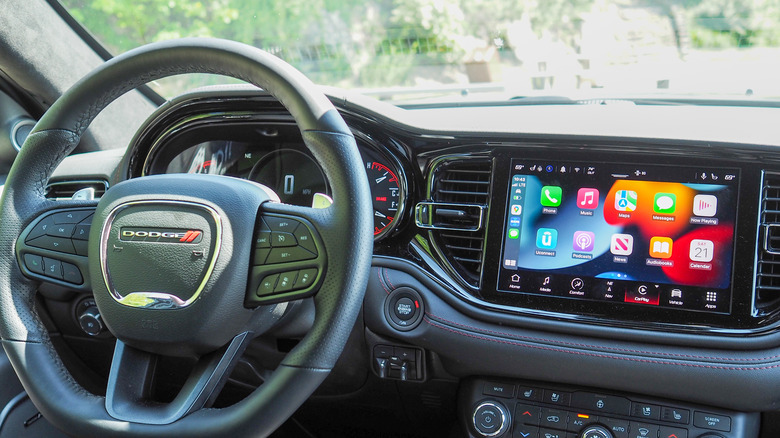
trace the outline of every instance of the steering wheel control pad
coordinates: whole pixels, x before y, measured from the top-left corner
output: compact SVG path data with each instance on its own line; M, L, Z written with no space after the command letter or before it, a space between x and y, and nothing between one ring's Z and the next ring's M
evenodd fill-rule
M251 239L260 205L273 198L265 188L257 184L237 179L206 175L162 175L126 181L116 185L101 199L94 216L90 238L90 264L95 300L108 328L122 341L140 350L171 355L204 354L225 345L239 333L246 331L253 312L244 307L244 294L253 246ZM198 187L197 197L192 195L192 187Z
M250 308L262 304L274 303L307 297L313 295L321 284L326 264L324 248L321 239L310 222L302 217L277 214L263 214L257 221L249 285L245 304Z
M89 235L94 208L82 208L80 209L65 209L50 211L40 216L29 224L20 235L16 245L16 255L23 273L28 277L64 286L70 289L90 291L92 286L88 273L89 268L87 256Z

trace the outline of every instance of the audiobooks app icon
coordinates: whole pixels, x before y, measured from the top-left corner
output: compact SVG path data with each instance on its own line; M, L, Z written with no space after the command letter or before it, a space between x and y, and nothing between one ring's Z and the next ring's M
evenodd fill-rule
M673 239L666 237L656 237L651 238L650 242L650 246L649 255L654 258L667 259L671 257L673 248Z

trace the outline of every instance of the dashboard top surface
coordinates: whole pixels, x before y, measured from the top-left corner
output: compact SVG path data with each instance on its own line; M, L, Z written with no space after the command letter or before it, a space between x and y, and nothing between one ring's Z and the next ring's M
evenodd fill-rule
M694 315L676 310L649 309L654 316L643 318L644 308L628 309L623 316L614 305L566 306L537 297L507 300L496 292L496 273L506 195L503 188L508 159L547 160L552 157L569 161L686 166L704 169L711 167L742 167L736 253L756 255L756 210L763 167L758 163L776 160L772 144L780 144L766 127L777 110L766 108L614 104L604 105L537 105L403 109L362 97L328 92L356 135L370 171L374 163L391 172L373 176L377 180L395 177L394 191L375 196L377 216L386 215L393 223L377 223L376 255L415 261L466 301L465 308L476 305L490 311L600 325L635 328L637 318L659 323L639 326L680 332L741 333L761 326L764 333L776 319L752 307L754 256L740 256L735 262L733 305L723 304L719 308L721 315ZM289 121L283 108L259 91L248 87L214 87L179 97L160 109L140 132L129 151L128 176L133 177L148 173L165 173L175 157L198 144L243 141L242 157L263 157L239 166L244 170L233 176L256 178L262 167L272 174L274 181L264 180L279 191L288 189L294 173L282 171L290 165L267 158L307 154L301 140L294 132L246 141L269 127L283 132ZM455 158L480 158L493 162L486 175L490 190L487 197L466 202L484 205L484 228L475 247L466 249L479 256L477 271L472 278L448 248L474 236L457 231L448 238L442 231L421 227L414 211L421 201L431 201L438 166ZM415 252L425 247L434 267ZM176 171L187 170L179 164Z

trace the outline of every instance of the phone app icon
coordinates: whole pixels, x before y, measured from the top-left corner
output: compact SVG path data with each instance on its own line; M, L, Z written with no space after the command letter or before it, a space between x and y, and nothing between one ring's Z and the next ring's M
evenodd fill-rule
M594 188L580 188L578 192L577 202L577 206L582 209L597 209L599 202L599 191Z
M562 191L561 187L557 186L542 186L541 199L540 198L541 205L549 207L556 207L560 205L562 200Z
M538 248L545 249L554 249L557 245L558 232L556 229L546 228L540 228L537 232L537 237L536 244Z
M697 239L693 239L690 244L689 255L691 261L700 262L710 262L713 260L714 252L714 243L709 240Z
M716 215L717 209L717 197L713 195L705 195L699 194L694 197L693 213L697 216L708 217L712 217Z
M509 223L510 227L515 228L519 228L520 226L520 219L516 217L511 217L509 221Z
M508 231L508 235L509 239L518 239L520 234L519 229L515 228L510 228Z
M649 253L651 257L655 258L664 259L668 259L672 256L673 242L672 238L666 237L660 237L656 236L651 238L650 243L650 249Z
M522 207L519 205L511 205L511 214L514 215L520 215L522 211Z
M616 192L615 201L615 210L620 211L630 212L636 210L637 202L637 194L635 191L625 190L620 190Z
M588 252L592 252L594 248L595 239L595 235L593 232L585 231L577 231L574 233L573 244L573 249L576 251Z
M611 242L610 249L611 253L615 255L627 256L632 254L633 250L633 236L629 234L613 234L611 238Z
M669 214L674 213L676 209L676 195L672 193L655 193L653 208L655 213Z

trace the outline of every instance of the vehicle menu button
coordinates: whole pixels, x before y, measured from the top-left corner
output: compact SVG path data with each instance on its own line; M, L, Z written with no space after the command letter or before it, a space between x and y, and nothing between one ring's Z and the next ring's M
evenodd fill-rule
M515 411L515 420L521 423L535 425L539 425L541 407L536 406L521 404L517 404Z
M536 426L524 424L515 424L514 429L512 437L515 438L537 438L538 436L539 428Z
M514 395L514 385L510 384L495 382L487 382L484 384L483 393L485 395L489 395L506 398L512 398Z
M566 429L568 414L566 411L559 410L546 408L541 409L541 419L539 424L542 427L565 430Z
M686 409L677 408L671 407L662 407L661 412L661 420L667 422L671 422L683 424L688 424L690 415L690 411Z
M640 423L630 423L630 429L629 438L658 438L659 426L654 424Z
M537 401L542 401L542 390L537 388L525 386L519 386L518 388L517 397L522 400Z
M666 426L661 426L660 429L659 438L688 438L688 432L686 429Z
M636 417L656 420L660 419L660 413L661 409L660 406L642 403L638 403L634 402L632 406L631 416Z
M568 406L570 402L571 395L570 393L551 390L545 389L543 393L543 402L557 404L561 405Z
M696 411L694 414L694 426L698 427L726 432L730 432L730 424L731 420L730 417L716 414Z
M621 397L606 395L602 395L585 392L576 392L572 394L571 405L578 408L620 415L629 415L631 407L631 403L628 399Z
M629 421L609 418L600 417L600 423L606 425L608 429L613 433L614 438L628 438L629 431L630 425Z

